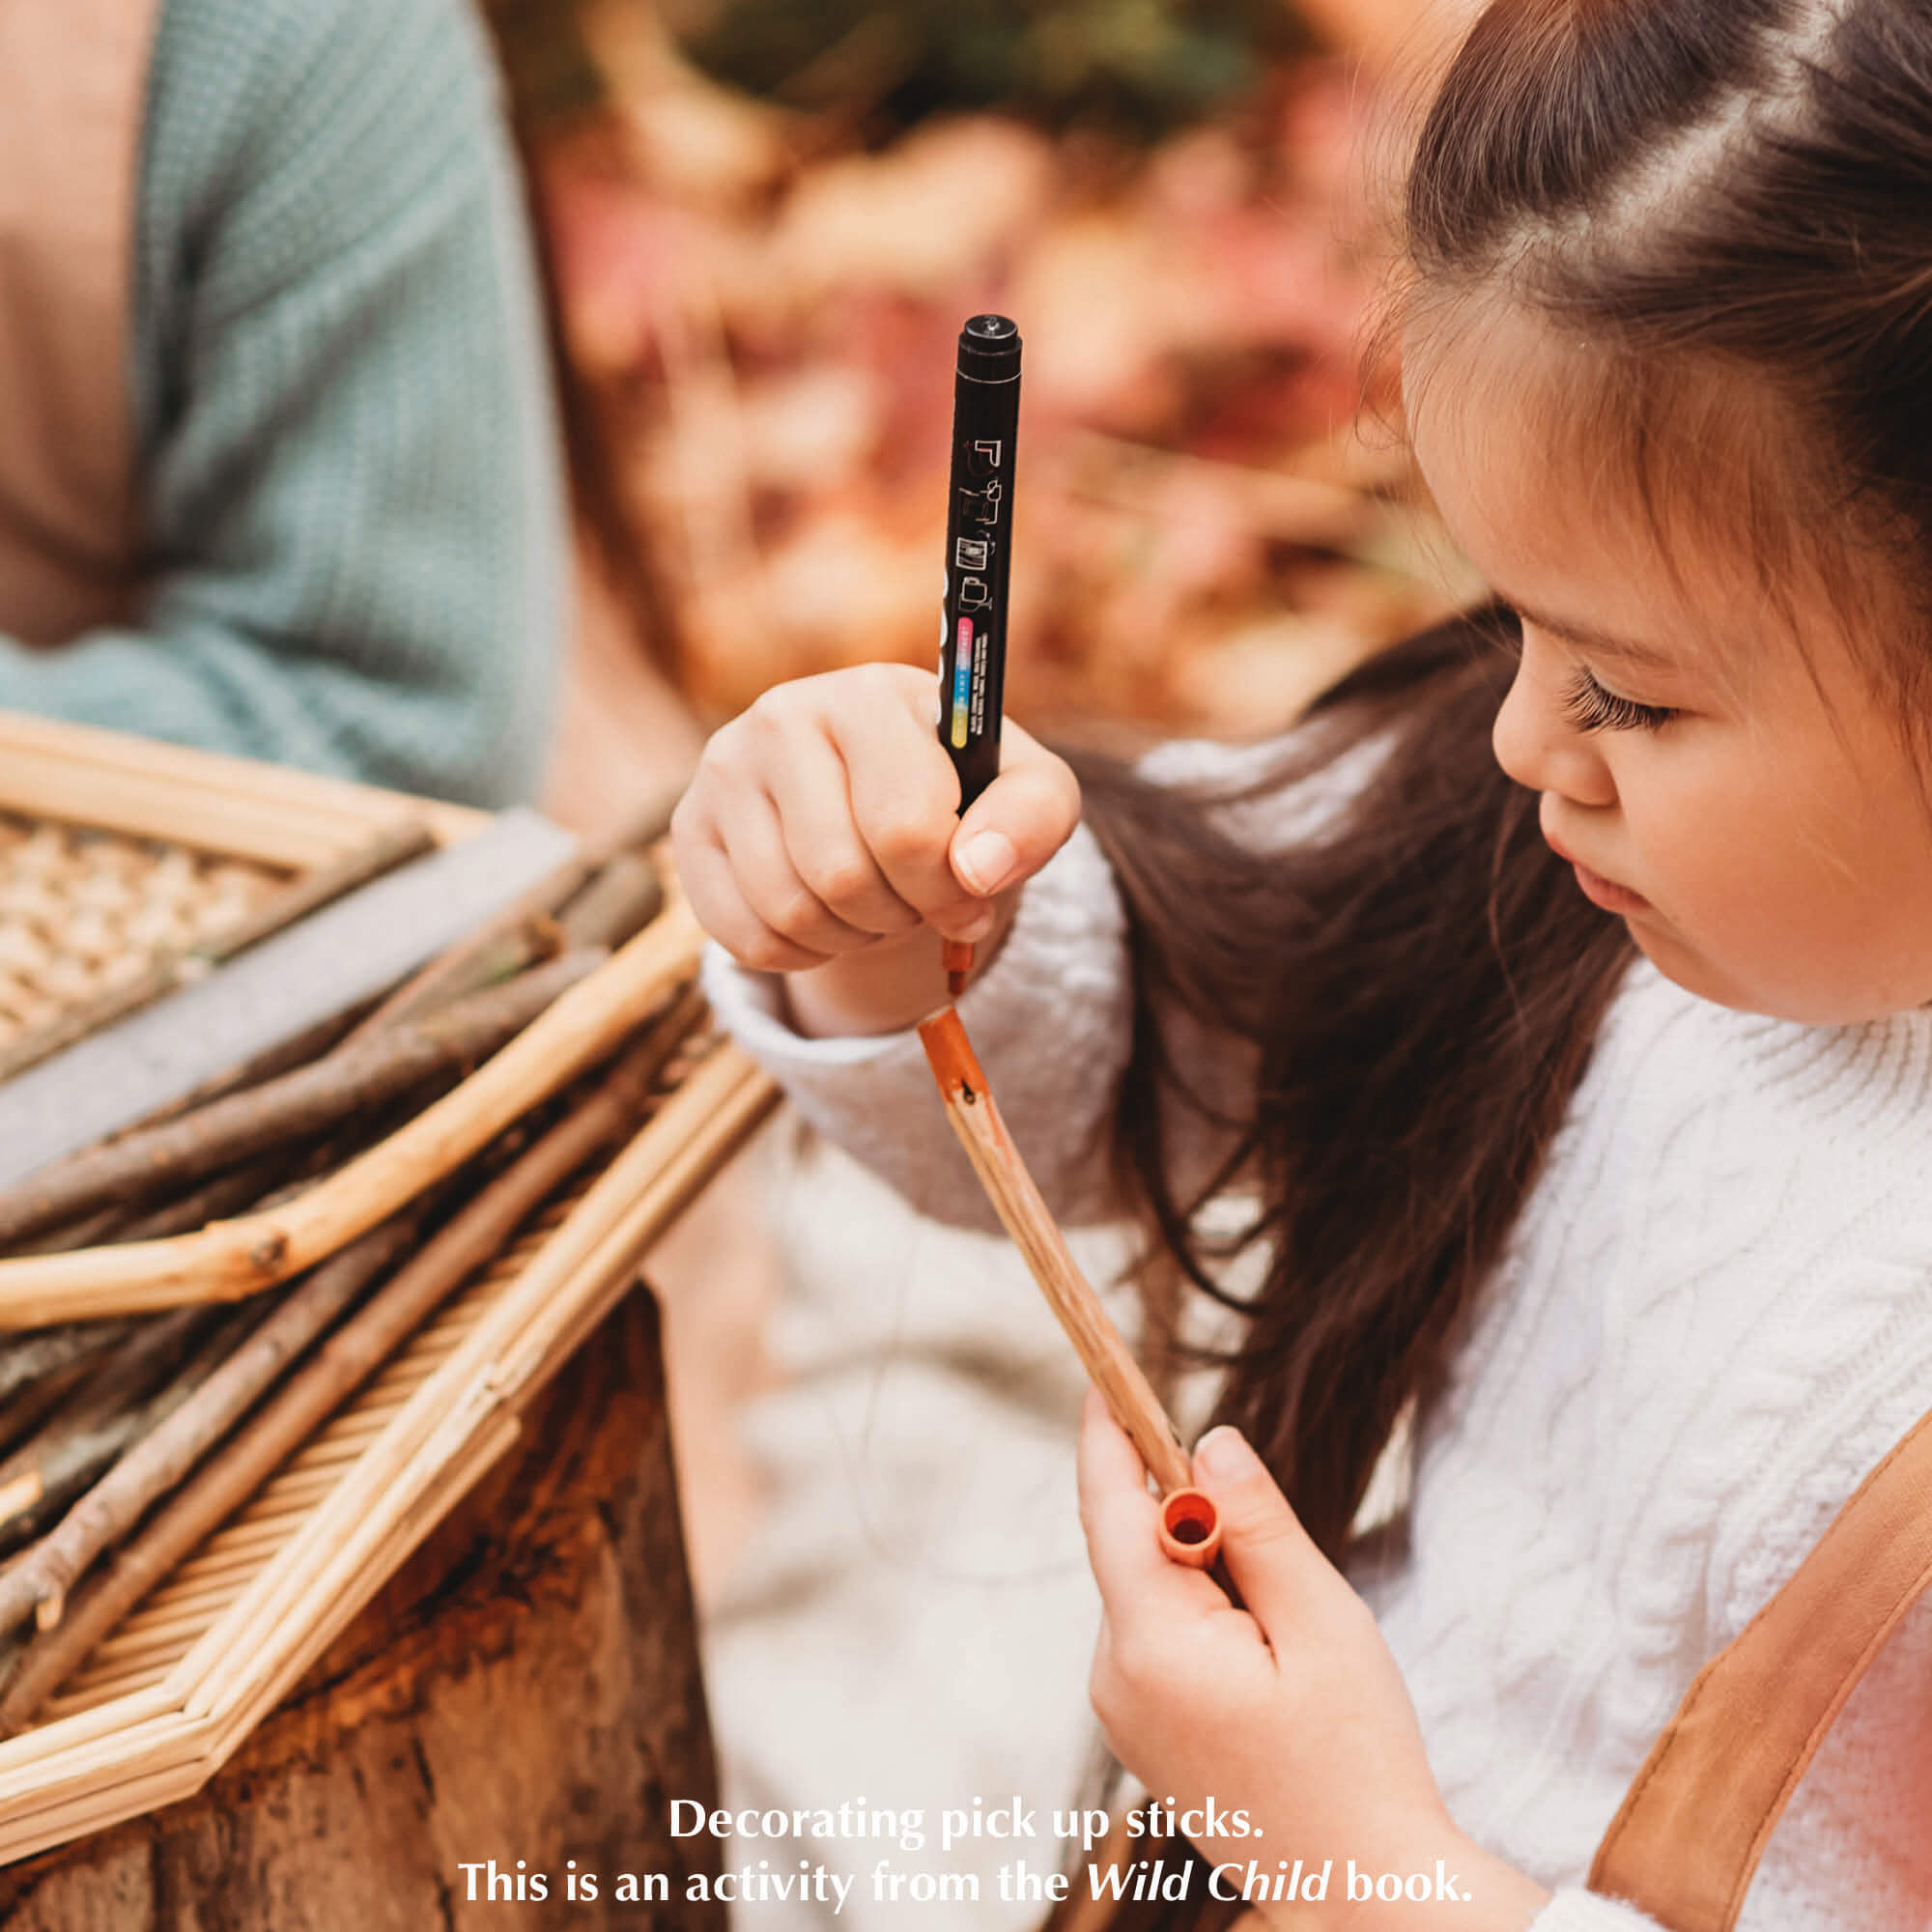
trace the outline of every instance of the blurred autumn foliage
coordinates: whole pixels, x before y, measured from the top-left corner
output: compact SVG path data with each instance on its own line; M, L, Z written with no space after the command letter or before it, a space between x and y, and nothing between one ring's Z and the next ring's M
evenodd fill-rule
M781 103L862 123L875 141L935 115L993 109L1057 129L1078 125L1132 140L1151 138L1206 117L1260 81L1271 66L1309 43L1296 14L1280 0L978 0L968 7L952 0L664 0L663 16L696 64L719 79Z
M666 13L643 0L493 0L545 228L602 550L648 646L706 722L723 719L778 679L865 660L935 657L953 338L967 314L994 308L1016 318L1026 342L1008 693L1013 712L1049 728L1096 718L1165 730L1266 731L1360 653L1431 617L1457 592L1442 555L1416 539L1398 452L1357 434L1359 335L1379 269L1359 176L1357 96L1278 1L1068 0L880 7L856 0L730 0Z

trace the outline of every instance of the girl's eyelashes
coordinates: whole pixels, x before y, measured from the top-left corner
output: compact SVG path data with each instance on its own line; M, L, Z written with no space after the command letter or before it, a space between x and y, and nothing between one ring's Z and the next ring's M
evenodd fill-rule
M1564 711L1571 724L1580 731L1641 729L1654 732L1675 716L1673 708L1644 704L1619 696L1601 686L1587 668L1579 665L1573 670L1564 696Z

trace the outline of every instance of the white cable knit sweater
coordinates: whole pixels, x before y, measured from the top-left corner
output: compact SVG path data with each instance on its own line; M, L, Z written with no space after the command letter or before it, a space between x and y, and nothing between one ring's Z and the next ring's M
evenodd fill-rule
M1594 1849L1632 1777L1702 1662L1737 1634L1796 1565L1869 1468L1932 1403L1932 1009L1855 1028L1811 1028L1732 1012L1692 998L1639 961L1609 1009L1591 1065L1440 1399L1419 1419L1409 1551L1390 1574L1357 1577L1406 1677L1437 1780L1463 1829L1556 1892L1535 1932L1639 1932L1654 1921L1580 1889ZM1109 869L1084 828L1027 888L1007 945L963 998L960 1010L1027 1160L1064 1218L1105 1211L1103 1132L1128 1038L1122 912ZM1742 1932L1913 1932L1932 1926L1932 1605L1910 1614L1850 1702L1776 1829L1738 1921ZM979 1186L947 1127L916 1036L805 1041L784 1026L775 981L737 970L714 947L705 980L722 1017L814 1123L939 1218L987 1224ZM1213 748L1173 747L1160 763L1179 779L1231 762ZM1322 802L1305 796L1271 828L1293 832Z

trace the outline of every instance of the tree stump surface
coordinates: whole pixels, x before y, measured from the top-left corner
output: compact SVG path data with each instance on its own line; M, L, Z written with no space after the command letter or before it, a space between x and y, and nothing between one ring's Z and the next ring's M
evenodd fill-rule
M708 1835L671 1840L669 1801L682 1796L716 1804L716 1784L674 1481L654 1299L639 1284L530 1406L520 1439L334 1642L285 1701L195 1797L0 1871L0 1920L13 1932L474 1932L484 1928L724 1928L723 1907L684 1902L690 1874L716 1875L721 1846ZM491 1902L481 1873L473 1902L461 1864L491 1861L513 1882L523 1860L525 1902ZM617 1902L617 1876L668 1874L668 1903ZM567 1900L571 1860L599 1877L599 1903ZM528 1879L546 1877L548 1900L534 1902Z

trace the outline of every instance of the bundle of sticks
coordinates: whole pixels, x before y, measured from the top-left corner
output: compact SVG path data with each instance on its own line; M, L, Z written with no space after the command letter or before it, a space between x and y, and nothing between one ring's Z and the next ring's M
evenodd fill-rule
M651 851L665 827L658 809L572 859L374 1003L293 1037L162 1112L0 1189L0 1734L26 1726L108 1630L224 1520L443 1303L596 1159L632 1135L713 1044L694 977L700 935L674 893L668 905ZM81 1308L83 1317L20 1327L21 1317L48 1307ZM313 882L287 896L291 920L315 909ZM410 857L416 841L384 835L383 864ZM335 890L370 875L363 862L341 868Z

